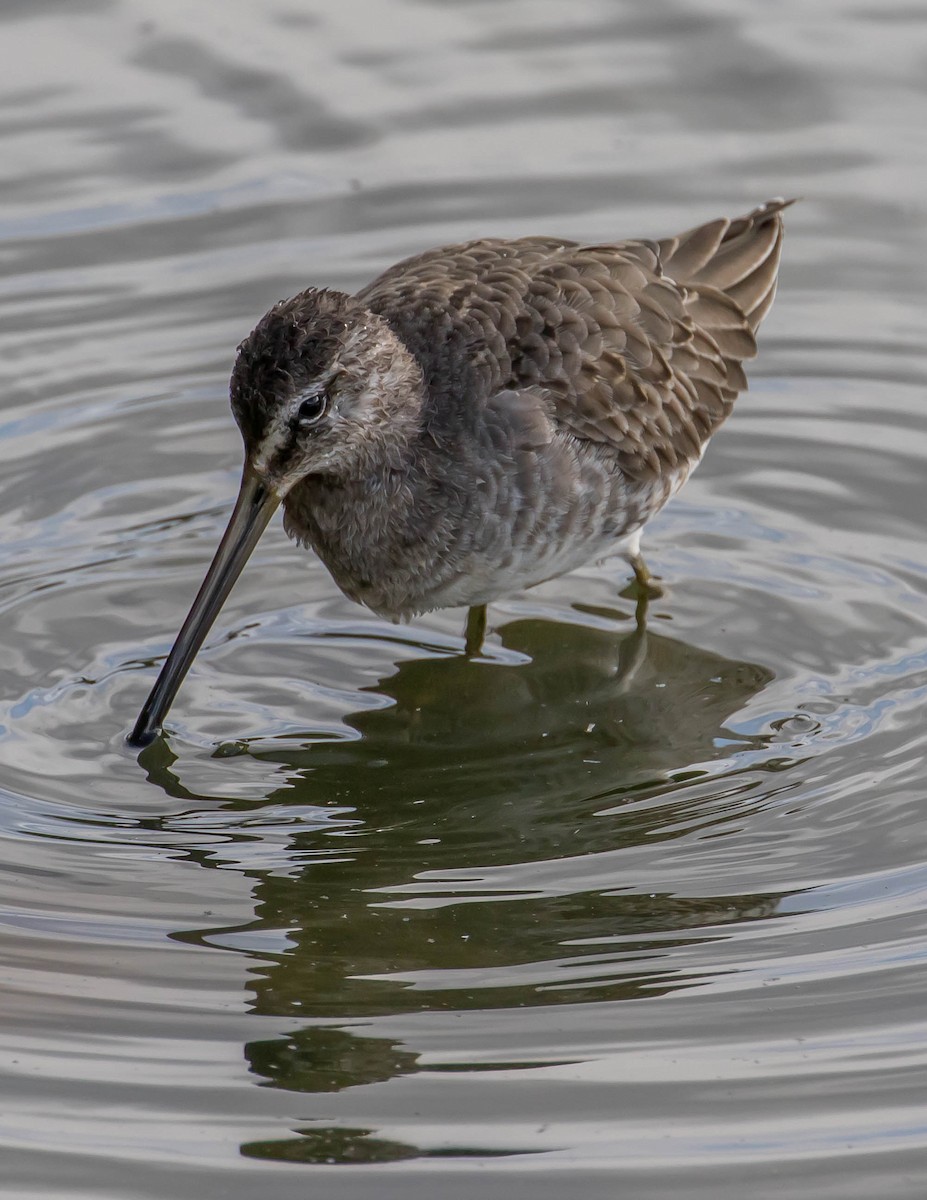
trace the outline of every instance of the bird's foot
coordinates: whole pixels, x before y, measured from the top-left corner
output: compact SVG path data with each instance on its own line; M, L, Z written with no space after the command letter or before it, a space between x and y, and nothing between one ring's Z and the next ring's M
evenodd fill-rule
M665 594L664 589L658 581L658 577L652 575L641 555L637 554L628 559L634 573L634 578L620 594L627 598L636 600L647 599L656 599L661 597Z
M666 593L665 588L658 583L654 577L646 582L642 582L637 578L633 578L619 594L625 598L637 601L641 599L652 600L662 598Z

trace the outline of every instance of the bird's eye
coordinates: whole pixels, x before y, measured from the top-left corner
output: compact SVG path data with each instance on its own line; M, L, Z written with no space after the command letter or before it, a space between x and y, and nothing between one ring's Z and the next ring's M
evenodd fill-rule
M300 403L298 411L298 419L301 424L309 424L318 421L324 414L327 408L328 400L325 393L307 397Z

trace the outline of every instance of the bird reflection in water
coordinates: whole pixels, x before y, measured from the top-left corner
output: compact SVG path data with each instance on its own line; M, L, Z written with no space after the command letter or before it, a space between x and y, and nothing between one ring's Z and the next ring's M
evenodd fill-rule
M652 894L627 866L629 849L652 849L750 808L750 771L738 784L738 750L763 750L762 738L739 733L732 718L772 680L766 667L722 658L646 628L641 609L633 630L620 633L619 614L600 611L558 624L531 618L512 621L502 630L508 661L469 661L459 656L409 658L367 690L389 703L349 714L344 722L358 736L326 741L293 735L241 745L236 753L263 762L279 781L261 802L229 800L224 808L241 816L241 842L258 837L262 805L316 813L318 821L295 820L273 869L254 870L255 919L243 934L286 929L286 949L275 957L261 953L250 982L253 1013L293 1019L296 1028L284 1038L256 1038L244 1050L252 1069L267 1085L302 1093L326 1093L421 1070L410 1047L343 1025L384 1015L425 1010L502 1009L655 996L684 986L665 960L696 929L769 917L781 897ZM418 1152L356 1130L326 1128L244 1147L245 1154L287 1159L385 1160ZM152 779L171 795L197 799L181 782L186 767L160 738L140 756ZM214 945L215 929L178 935ZM234 821L224 820L223 838L236 838Z

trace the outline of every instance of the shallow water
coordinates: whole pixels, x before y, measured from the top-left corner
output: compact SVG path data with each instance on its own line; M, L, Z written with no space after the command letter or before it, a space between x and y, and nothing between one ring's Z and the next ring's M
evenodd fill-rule
M0 280L0 511L0 1195L47 1198L412 1197L913 1197L927 1191L927 828L923 819L927 697L924 334L927 9L883 3L715 0L405 3L191 5L169 0L35 0L4 5L2 276ZM458 611L393 628L343 600L321 567L270 529L182 689L163 738L138 755L123 743L224 527L241 459L225 389L233 348L269 303L314 281L351 289L405 252L479 234L662 235L777 194L794 194L780 289L746 396L681 497L648 529L648 558L668 589L637 628L621 562L599 564L493 607L485 662L463 661Z

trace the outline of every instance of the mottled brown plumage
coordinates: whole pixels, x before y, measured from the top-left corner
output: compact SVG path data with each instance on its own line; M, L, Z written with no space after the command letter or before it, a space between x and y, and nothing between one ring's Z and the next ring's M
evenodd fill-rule
M394 266L357 294L360 301L387 320L423 365L428 394L436 406L468 399L458 381L479 392L539 386L552 398L556 422L574 435L609 447L632 478L645 479L695 465L705 441L724 420L746 380L740 363L756 354L754 333L773 300L782 239L781 211L786 202L774 201L735 221L720 219L671 239L589 246L548 238L484 240L433 250Z
M246 466L239 502L203 588L132 736L144 741L162 718L212 620L275 506L283 502L287 532L317 551L346 595L395 620L447 605L481 606L508 592L552 578L609 549L626 554L642 583L647 576L638 550L641 527L680 488L746 383L742 363L756 354L755 332L774 298L786 202L777 199L736 220L720 219L669 239L588 245L551 238L489 239L435 249L395 265L354 296L311 289L272 308L240 347L230 386L233 411L245 440Z

